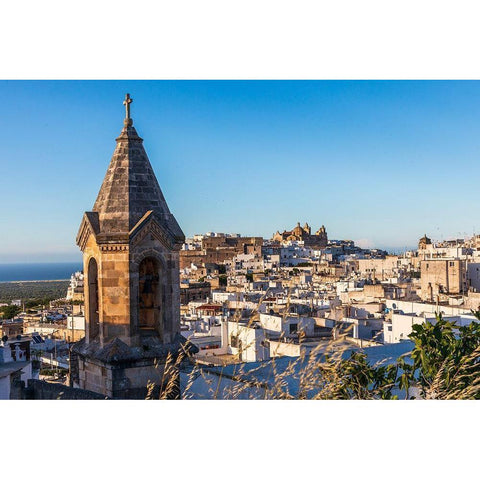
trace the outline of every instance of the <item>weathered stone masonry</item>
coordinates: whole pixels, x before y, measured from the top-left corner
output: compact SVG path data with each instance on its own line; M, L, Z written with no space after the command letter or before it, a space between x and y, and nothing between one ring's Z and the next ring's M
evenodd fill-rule
M129 114L131 99L126 97L127 115L108 169L92 211L85 213L77 237L77 243L83 252L85 279L86 338L72 348L72 382L76 386L106 395L112 398L144 398L148 382L160 383L167 379L162 375L167 354L177 355L185 344L180 332L179 252L185 236L167 205L143 146L143 141L138 135Z

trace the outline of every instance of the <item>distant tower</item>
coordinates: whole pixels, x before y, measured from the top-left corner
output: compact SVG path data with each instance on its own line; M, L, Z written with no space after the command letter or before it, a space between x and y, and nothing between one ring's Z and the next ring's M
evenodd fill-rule
M316 238L316 243L319 247L320 248L324 248L327 246L328 242L328 238L325 226L323 224L317 231L315 234Z
M83 253L85 297L86 337L71 348L71 381L75 386L104 394L112 398L145 398L147 382L161 383L166 356L170 353L176 355L182 347L183 338L180 334L179 252L185 236L167 205L143 146L143 140L138 136L130 116L131 97L127 94L124 102L126 109L124 126L118 138L115 150L92 211L84 214L77 237L77 243Z
M423 250L427 248L427 245L431 245L431 239L426 236L426 233L419 241L418 245L418 249L421 250Z

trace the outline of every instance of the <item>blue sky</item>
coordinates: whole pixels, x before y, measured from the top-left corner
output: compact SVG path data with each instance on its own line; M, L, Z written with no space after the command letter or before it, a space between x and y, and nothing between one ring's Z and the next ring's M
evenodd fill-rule
M133 118L168 203L187 236L208 231L234 232L270 237L273 233L307 221L315 231L323 223L330 237L356 240L362 245L393 249L413 246L425 232L434 239L450 238L479 231L477 186L480 170L480 82L470 81L90 81L0 81L1 117L0 185L2 202L0 262L33 261L69 261L81 258L74 240L84 211L91 210L123 124L125 92L131 93Z

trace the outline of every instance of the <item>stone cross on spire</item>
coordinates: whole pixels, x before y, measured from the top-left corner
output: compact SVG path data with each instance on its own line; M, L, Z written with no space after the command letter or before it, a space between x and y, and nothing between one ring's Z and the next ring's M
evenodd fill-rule
M125 99L123 103L125 105L126 113L124 123L127 126L132 125L133 123L132 119L130 117L130 104L131 104L133 100L130 98L130 94L128 92L125 97Z

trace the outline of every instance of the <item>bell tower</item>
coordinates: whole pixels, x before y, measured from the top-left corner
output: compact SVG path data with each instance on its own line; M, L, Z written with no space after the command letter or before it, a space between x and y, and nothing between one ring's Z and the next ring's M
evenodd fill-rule
M167 355L174 358L183 347L184 339L180 334L179 251L184 241L184 234L168 207L143 146L143 141L136 132L130 113L131 97L127 94L124 101L125 109L124 127L116 140L116 147L92 210L84 214L76 240L83 254L85 282L85 300L86 334L84 339L72 347L71 362L71 381L75 386L104 394L112 398L145 398L147 384L165 380L163 369Z

